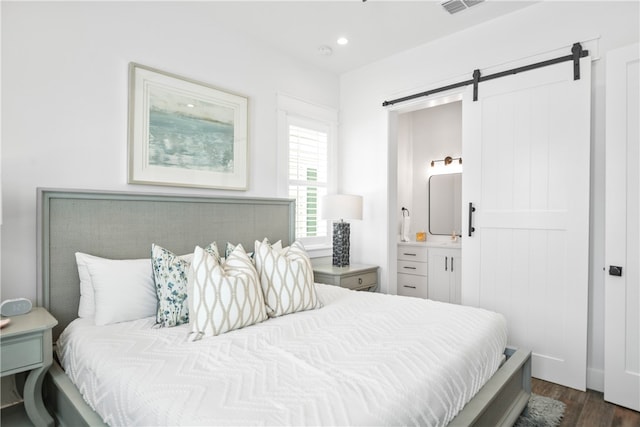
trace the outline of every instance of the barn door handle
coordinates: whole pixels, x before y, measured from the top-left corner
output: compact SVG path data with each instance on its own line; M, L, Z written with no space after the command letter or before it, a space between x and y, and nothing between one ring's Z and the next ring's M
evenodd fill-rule
M472 202L469 202L468 227L468 236L471 237L473 232L475 232L475 228L472 226L473 222L472 220L473 214L476 210L475 206L474 208Z
M614 276L622 276L622 271L623 267L619 266L615 266L611 265L609 268L609 275Z

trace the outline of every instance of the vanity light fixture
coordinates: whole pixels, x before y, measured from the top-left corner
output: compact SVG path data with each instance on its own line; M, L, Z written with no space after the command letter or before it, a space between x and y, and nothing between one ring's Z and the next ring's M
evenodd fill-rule
M448 156L443 159L433 160L431 162L431 167L435 167L435 163L442 162L445 166L447 166L453 162L454 160L458 160L458 164L462 164L462 158L460 157L454 158L450 156Z

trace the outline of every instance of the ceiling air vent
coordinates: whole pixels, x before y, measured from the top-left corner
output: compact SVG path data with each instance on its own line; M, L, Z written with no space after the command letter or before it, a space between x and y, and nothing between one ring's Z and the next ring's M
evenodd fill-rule
M484 1L485 0L444 0L441 4L445 10L446 10L451 14L457 13Z

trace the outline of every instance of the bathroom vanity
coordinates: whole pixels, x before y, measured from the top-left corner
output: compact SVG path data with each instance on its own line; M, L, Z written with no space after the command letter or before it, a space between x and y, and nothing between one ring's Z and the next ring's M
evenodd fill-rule
M434 300L459 304L461 300L461 248L459 242L404 242L398 243L397 278L397 294L414 297L427 298Z

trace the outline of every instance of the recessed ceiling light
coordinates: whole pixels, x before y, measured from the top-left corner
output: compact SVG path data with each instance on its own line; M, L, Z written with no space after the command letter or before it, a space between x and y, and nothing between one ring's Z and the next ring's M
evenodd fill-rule
M344 45L348 44L348 39L345 37L341 37L337 39L337 43L340 45Z

